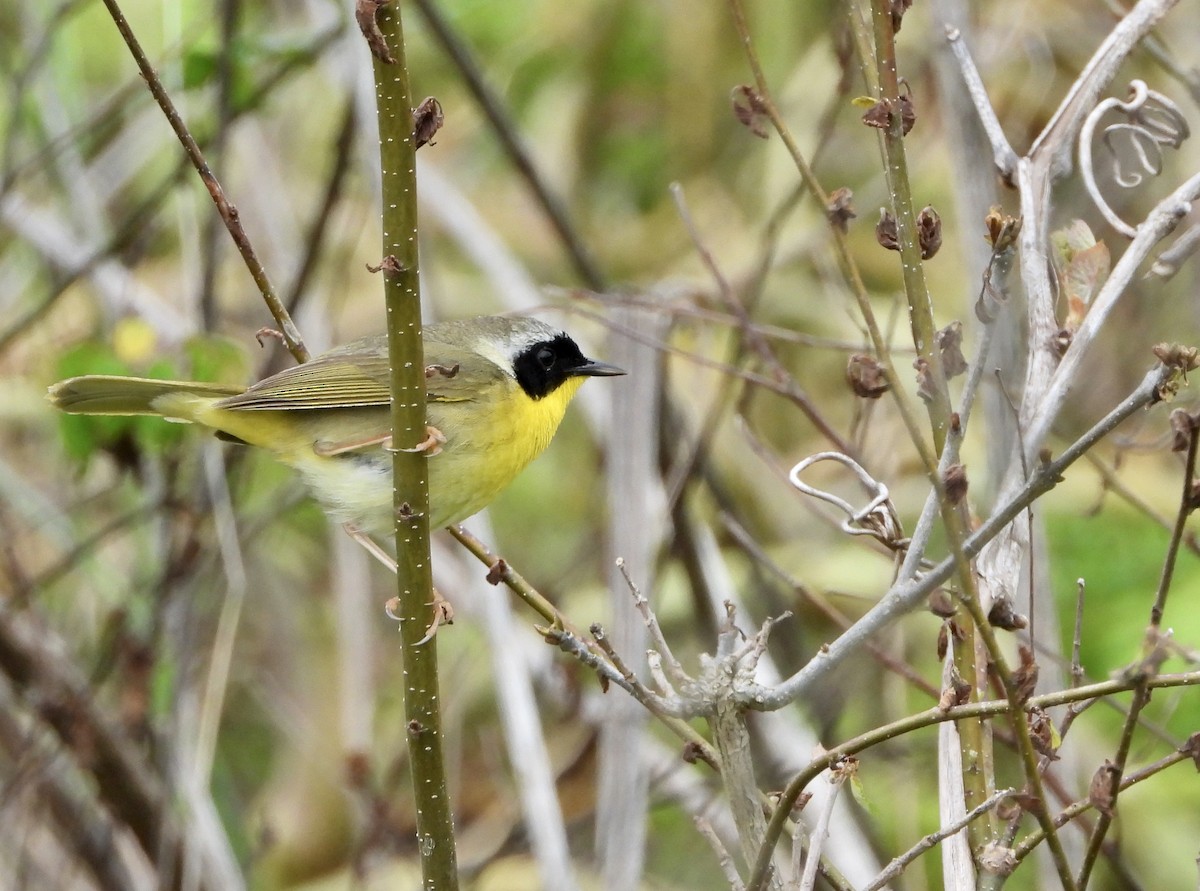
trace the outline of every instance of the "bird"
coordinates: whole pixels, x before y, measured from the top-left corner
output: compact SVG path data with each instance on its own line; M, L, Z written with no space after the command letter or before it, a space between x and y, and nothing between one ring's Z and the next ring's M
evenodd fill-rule
M308 362L281 371L245 388L211 383L103 375L78 376L55 383L47 390L50 403L65 413L93 415L152 415L211 429L222 439L261 448L297 471L328 515L354 532L390 535L394 528L392 482L390 370L386 335L373 335L327 351ZM427 438L418 448L428 455L429 519L431 529L457 524L486 507L550 442L584 379L626 374L616 366L588 358L566 332L530 317L481 316L428 325L423 338L427 394Z

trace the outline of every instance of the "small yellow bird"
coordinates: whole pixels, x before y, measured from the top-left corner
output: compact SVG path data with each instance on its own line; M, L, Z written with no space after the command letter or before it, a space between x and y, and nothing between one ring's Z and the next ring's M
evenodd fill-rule
M221 438L264 448L300 473L332 518L369 533L390 534L393 524L390 394L390 376L386 336L363 338L260 381L246 389L215 384L99 375L73 377L50 386L48 399L68 414L155 415L212 428ZM568 334L532 318L480 317L431 325L423 332L428 394L427 420L435 446L429 449L430 524L433 529L459 522L484 508L549 444L584 377L623 375L623 369L586 358Z

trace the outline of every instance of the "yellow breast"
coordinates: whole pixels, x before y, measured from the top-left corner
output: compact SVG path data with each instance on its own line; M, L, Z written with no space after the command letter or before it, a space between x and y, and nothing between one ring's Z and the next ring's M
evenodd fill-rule
M437 528L461 521L482 509L546 448L560 424L569 403L582 382L582 378L573 378L540 400L530 399L512 380L494 384L478 401L429 404L429 423L441 430L447 439L442 452L429 458L429 482L431 505L431 527Z

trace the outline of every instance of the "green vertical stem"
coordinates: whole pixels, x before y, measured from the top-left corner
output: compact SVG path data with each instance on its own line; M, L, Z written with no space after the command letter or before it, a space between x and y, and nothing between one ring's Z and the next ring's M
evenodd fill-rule
M426 399L418 273L415 149L411 136L413 121L400 12L397 3L379 7L377 23L396 62L389 64L374 57L382 177L383 267L392 394L394 496L396 509L398 608L401 638L403 689L423 886L431 891L455 891L458 887L455 846L442 749L435 637L421 644L433 616L433 594L429 545L427 455L413 449L426 438Z
M892 196L902 265L902 274L908 307L913 340L920 357L928 363L930 378L928 388L931 398L926 402L932 423L936 451L940 453L944 447L951 410L946 382L935 340L936 328L922 260L903 138L901 117L898 110L892 114L889 127L881 130L890 192ZM900 96L891 9L892 5L888 0L873 0L877 71L879 76L881 99L891 101L893 109L898 109Z
M937 332L920 249L900 115L900 82L898 76L891 3L886 0L872 0L876 66L881 100L890 101L894 110L889 127L880 131L896 223L904 286L913 341L926 370L926 404L937 455L945 449L952 411L947 383L935 337ZM990 740L984 721L977 719L958 722L964 768L965 807L970 810L984 802L993 790L993 767ZM972 617L960 608L956 620L965 636L961 646L955 646L953 657L956 671L971 687L975 701L981 699L986 691L985 655L980 651ZM978 597L968 563L959 553L969 527L964 505L950 506L941 490L941 479L931 480L940 493L940 510L952 550L960 556L960 579L965 597ZM973 850L995 837L999 824L991 811L982 819L969 824L968 833Z

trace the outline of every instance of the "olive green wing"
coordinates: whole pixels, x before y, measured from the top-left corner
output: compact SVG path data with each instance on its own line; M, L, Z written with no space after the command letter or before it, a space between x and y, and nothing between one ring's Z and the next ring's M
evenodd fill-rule
M304 410L386 406L390 404L390 373L385 337L373 335L320 355L308 362L285 370L253 385L243 393L221 400L216 408L241 410ZM428 400L442 402L468 400L475 389L504 375L503 371L482 356L461 348L426 340Z
M443 403L474 401L494 392L493 386L510 376L493 362L478 353L458 347L427 340L425 346L427 401Z
M251 386L245 392L220 401L216 408L240 410L292 410L344 408L390 404L387 381L388 369L385 340L377 337L362 339L322 354L303 364L286 369Z

